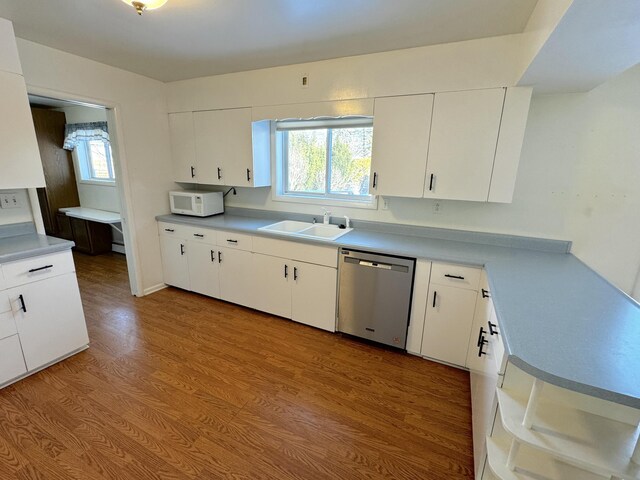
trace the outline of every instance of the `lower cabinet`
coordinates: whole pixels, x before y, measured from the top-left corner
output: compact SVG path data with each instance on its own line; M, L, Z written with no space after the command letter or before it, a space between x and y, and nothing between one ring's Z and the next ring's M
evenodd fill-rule
M254 290L252 286L254 285L253 254L249 251L241 250L225 247L218 247L219 261L220 299L245 306L253 307L254 299Z
M80 295L75 273L68 273L59 276L15 287L7 292L13 306L14 316L26 364L28 370L33 370L64 356L87 345L89 342Z
M180 288L190 290L189 269L187 251L187 241L181 238L164 235L160 235L160 240L161 252L163 263L163 275L165 283Z
M220 298L219 258L217 245L190 241L186 247L189 251L187 256L189 288L191 291L216 298Z
M291 318L292 308L292 285L293 269L289 260L278 257L260 254L254 254L254 261L255 283L258 287L255 293L254 304L256 309L286 318Z

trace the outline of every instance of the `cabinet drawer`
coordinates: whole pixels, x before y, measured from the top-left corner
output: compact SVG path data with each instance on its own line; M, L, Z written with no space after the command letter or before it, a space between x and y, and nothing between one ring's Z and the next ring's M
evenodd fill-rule
M17 330L12 311L7 311L9 312L0 313L0 340L5 338L16 334Z
M185 231L187 236L186 238L191 241L195 241L215 245L217 241L217 231L215 230L205 228L189 226Z
M189 233L190 227L183 225L176 224L165 222L158 222L158 230L160 235L164 235L182 238L186 238Z
M322 265L337 268L337 247L314 245L256 236L253 240L253 246L254 252L272 256L295 260L313 264Z
M430 283L435 284L452 286L469 289L477 291L480 279L481 272L480 268L469 267L452 264L437 263L433 263L431 274Z
M67 273L75 272L75 268L71 251L67 250L62 252L30 258L9 263L3 265L2 268L7 288L15 287L20 285L53 277Z
M18 335L14 335L0 340L0 385L2 385L17 377L26 373L27 371Z
M252 251L252 236L233 232L221 231L217 231L217 245L219 246L231 248L248 251Z

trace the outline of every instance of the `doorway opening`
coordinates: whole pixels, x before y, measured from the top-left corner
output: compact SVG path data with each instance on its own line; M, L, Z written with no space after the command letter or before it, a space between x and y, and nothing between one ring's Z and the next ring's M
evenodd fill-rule
M36 189L45 234L74 241L74 257L83 256L83 262L76 261L77 268L91 267L95 274L102 273L95 269L122 268L123 262L129 264L133 250L127 244L128 234L122 213L125 201L120 183L122 171L112 133L116 130L113 120L114 116L108 107L30 94L29 100L45 175L46 187ZM130 291L136 295L136 282L132 275L135 270L128 265Z

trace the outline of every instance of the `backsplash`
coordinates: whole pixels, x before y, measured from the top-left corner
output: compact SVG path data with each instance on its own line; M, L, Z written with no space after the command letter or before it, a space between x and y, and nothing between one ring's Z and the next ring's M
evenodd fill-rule
M18 201L20 205L18 208L0 208L0 225L28 222L33 222L33 216L31 210L28 192L26 189L16 189L12 190L0 190L0 194L15 193L17 196Z

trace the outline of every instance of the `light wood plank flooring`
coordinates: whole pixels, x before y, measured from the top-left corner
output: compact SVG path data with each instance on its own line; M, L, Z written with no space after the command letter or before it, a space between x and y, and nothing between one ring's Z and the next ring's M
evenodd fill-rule
M91 343L90 349L14 385L0 391L0 479L221 479L467 479L473 478L469 378L465 372L314 329L265 314L171 288L138 299L129 295L124 257L114 254L95 257L75 255Z

